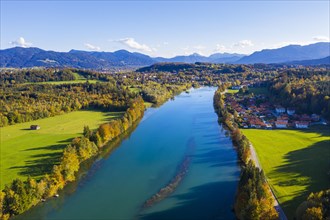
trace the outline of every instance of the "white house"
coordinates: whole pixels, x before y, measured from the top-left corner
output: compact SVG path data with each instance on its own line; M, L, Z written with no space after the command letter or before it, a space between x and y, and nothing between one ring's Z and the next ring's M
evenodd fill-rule
M282 121L284 120L280 121L276 121L275 124L276 128L287 128L287 126L288 122L286 121Z
M296 114L295 113L295 109L293 108L288 108L287 110L287 114L290 115Z
M305 129L309 127L309 123L304 121L296 121L295 124L296 128L298 128Z
M280 106L277 106L275 109L277 113L284 113L286 111L284 107Z
M232 86L231 89L236 90L238 90L242 88L243 86L238 85L236 86Z

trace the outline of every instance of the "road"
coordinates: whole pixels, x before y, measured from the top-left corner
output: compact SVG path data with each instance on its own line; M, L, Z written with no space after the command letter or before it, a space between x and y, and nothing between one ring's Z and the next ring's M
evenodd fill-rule
M278 201L274 193L270 187L269 187L271 192L274 199L274 207L278 213L279 215L279 219L282 220L287 220L287 218L283 210L280 206ZM254 148L252 144L250 142L251 159L255 162L255 166L259 168L260 169L262 169L257 156ZM267 182L267 179L266 180Z

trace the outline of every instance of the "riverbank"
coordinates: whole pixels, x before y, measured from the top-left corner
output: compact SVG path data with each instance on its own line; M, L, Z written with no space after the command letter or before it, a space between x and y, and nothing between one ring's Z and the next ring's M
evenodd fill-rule
M224 86L218 88L214 95L214 107L219 118L219 122L223 123L230 133L233 143L236 147L240 159L242 171L241 174L235 202L235 213L238 219L254 218L259 219L279 219L279 214L274 206L275 202L265 177L260 167L256 166L254 161L252 158L249 140L243 135L241 133L234 119L234 115L227 111L226 104L224 99L226 88Z

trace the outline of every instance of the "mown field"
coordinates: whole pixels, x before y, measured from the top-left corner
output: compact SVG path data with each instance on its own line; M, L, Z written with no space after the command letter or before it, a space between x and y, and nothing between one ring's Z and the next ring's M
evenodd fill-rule
M227 89L227 93L230 93L235 94L239 92L239 90L233 89Z
M269 182L288 218L292 220L296 209L302 201L306 200L307 196L312 192L319 191L323 189L330 188L330 177L329 173L330 169L330 131L329 127L321 126L306 130L270 130L242 129L242 131L248 138L255 148L260 162Z
M84 111L79 111L70 113L48 118L25 123L18 124L0 128L1 137L0 154L0 159L1 163L0 170L0 189L17 177L21 177L25 178L29 176L38 178L50 171L54 163L56 163L61 156L62 150L73 138L82 134L84 125L88 125L92 129L97 128L100 124L122 115L122 112L116 112ZM39 130L31 130L29 129L32 124L40 125L41 129Z
M65 81L50 81L44 82L32 83L35 84L51 84L55 85L64 84L74 84L81 83L85 83L88 81L85 79L75 79L77 80ZM104 81L96 80L88 80L89 83L93 84L98 82L102 82Z

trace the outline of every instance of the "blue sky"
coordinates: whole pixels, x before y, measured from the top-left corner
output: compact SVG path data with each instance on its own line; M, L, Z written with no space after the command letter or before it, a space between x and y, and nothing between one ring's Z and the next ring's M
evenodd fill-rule
M1 0L1 49L9 48L14 46L37 47L48 50L67 51L71 49L88 50L113 51L123 49L144 53L153 56L171 57L176 55L197 53L208 55L217 52L243 53L248 54L266 48L276 48L290 44L308 44L323 41L329 41L329 1L196 1L57 1L11 1Z

